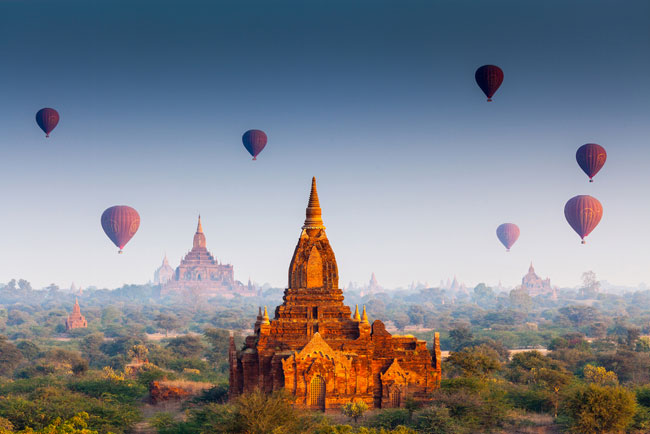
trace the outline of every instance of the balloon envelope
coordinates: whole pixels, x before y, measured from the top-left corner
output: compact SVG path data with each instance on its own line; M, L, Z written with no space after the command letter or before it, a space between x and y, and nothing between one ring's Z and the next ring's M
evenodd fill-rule
M56 127L59 121L59 116L58 112L54 109L50 108L43 108L37 112L35 117L37 123L42 130L46 133L46 137L49 137L50 132Z
M257 155L263 150L267 143L267 138L266 134L262 131L253 129L245 132L242 138L243 145L253 157L253 160L256 160Z
M593 177L599 172L606 162L607 154L604 148L598 144L588 143L577 149L576 156L576 160L580 167L587 175L590 178L590 182L593 182Z
M138 213L135 209L128 206L114 206L105 210L101 217L101 225L106 234L113 243L120 249L119 253L122 253L123 248L138 230L140 223L140 217Z
M497 237L506 248L508 252L512 246L517 240L520 234L520 230L516 224L510 223L506 223L499 225L496 231Z
M585 243L584 238L592 232L601 220L603 213L603 209L601 203L594 197L587 195L579 195L570 199L566 204L564 210L565 217L570 225L582 239L582 243Z
M488 98L487 101L492 101L492 97L502 83L504 78L504 73L498 66L492 65L485 65L478 68L475 73L475 78L478 85Z

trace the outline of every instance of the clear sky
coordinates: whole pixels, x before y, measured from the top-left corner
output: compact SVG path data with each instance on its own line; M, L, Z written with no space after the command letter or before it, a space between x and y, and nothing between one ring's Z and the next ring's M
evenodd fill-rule
M368 281L373 270L384 287L406 285L414 279L435 284L455 274L464 282L517 284L532 259L539 274L560 285L576 286L583 271L594 270L599 278L627 286L650 281L650 170L650 54L650 4L647 0L449 1L267 1L59 1L0 0L0 148L2 152L0 282L23 277L37 287L49 284L111 287L149 281L166 251L174 267L191 246L197 214L201 213L209 249L221 260L234 264L236 278L286 286L287 269L303 222L311 176L317 176L324 221L338 261L341 283ZM576 194L591 194L603 202L604 217L583 247L563 216L564 202ZM103 209L125 203L141 212L141 228L120 256L99 225ZM606 146L609 160L591 185L575 162L575 149L588 141ZM489 62L503 67L506 80L489 104L474 82L474 69ZM269 145L254 163L241 145L241 133L250 128L266 130ZM34 113L44 106L58 109L61 122L47 141L34 122ZM505 253L494 231L503 222L516 222L523 233L511 253Z

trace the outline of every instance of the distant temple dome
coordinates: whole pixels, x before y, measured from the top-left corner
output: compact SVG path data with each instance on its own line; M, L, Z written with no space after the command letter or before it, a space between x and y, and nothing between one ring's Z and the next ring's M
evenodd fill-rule
M167 255L165 254L162 264L154 273L154 284L164 284L171 280L174 276L174 269L170 265L168 261Z
M68 317L65 322L66 330L67 331L78 328L87 328L87 322L85 318L81 313L77 298L75 296L75 303L73 307L73 311Z
M283 388L296 405L319 410L337 408L348 402L360 400L375 408L403 407L408 400L429 401L432 392L439 387L441 376L441 356L438 333L434 334L433 355L424 342L412 336L396 336L390 334L381 321L375 320L371 325L364 305L362 315L356 306L354 313L343 303L344 297L340 288L337 262L325 231L315 182L312 178L312 186L304 224L289 267L288 286L284 292L283 303L276 308L272 319L266 307L259 309L254 326L254 335L246 337L244 346L238 351L231 335L229 355L230 368L229 395L232 399L240 394L258 389L269 393Z
M557 288L550 285L550 278L543 279L536 274L532 262L531 263L528 272L522 279L522 288L526 290L531 298L542 295L546 296L550 296L552 300L557 300Z
M231 297L237 294L244 296L252 296L257 294L254 288L234 279L234 272L232 264L221 264L207 249L207 244L205 235L203 231L200 214L199 214L197 228L194 235L192 248L183 259L170 278L161 288L161 295L179 294L195 296L205 295Z

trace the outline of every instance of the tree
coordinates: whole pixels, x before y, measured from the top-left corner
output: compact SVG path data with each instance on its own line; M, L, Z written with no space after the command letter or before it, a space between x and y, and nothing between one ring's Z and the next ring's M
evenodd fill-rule
M469 344L473 340L473 335L470 329L465 325L461 325L456 327L449 332L449 337L451 341L452 346L452 350L456 351Z
M607 385L614 386L618 385L618 378L616 374L611 371L607 371L604 367L594 366L590 364L587 364L584 369L584 375L586 382L592 383L600 385Z
M156 317L155 321L159 328L164 330L166 337L169 333L169 332L179 327L180 326L180 322L177 316L170 314L165 314L161 313Z
M515 354L510 361L506 377L513 382L532 385L544 389L550 393L555 416L557 417L559 406L560 394L562 390L571 380L571 374L557 361L543 355L537 351L532 351Z
M485 378L502 367L499 361L499 354L493 349L484 344L479 346L469 347L464 348L460 351L452 352L446 360L446 363L460 370L465 377L472 377Z
M32 291L32 287L30 283L27 280L21 279L18 282L18 286L21 291Z
M13 343L9 342L5 336L0 335L0 375L5 376L10 376L23 358L23 356L18 348Z
M528 293L528 291L523 287L519 287L510 291L509 295L509 299L512 306L525 310L527 310L531 307L532 303L532 299Z
M184 335L186 336L181 336L171 339L167 346L170 349L175 353L185 358L192 358L199 357L206 350L200 336L194 335Z
M600 282L597 280L596 275L593 271L587 271L582 274L583 287L580 290L580 295L587 298L592 298L597 295L600 290Z
M583 434L598 434L623 432L631 423L636 411L636 402L635 395L630 391L622 387L611 387L591 384L587 386L580 387L568 396L563 408L569 418L569 426L573 431Z
M359 418L369 409L367 405L364 401L358 400L354 402L348 402L342 406L342 413L346 416L354 420L355 424L357 423Z
M407 313L410 319L411 324L417 325L419 324L423 324L427 315L427 311L419 304L412 304L408 309Z
M146 346L141 344L138 344L131 347L128 352L128 356L133 359L135 359L138 363L142 363L146 358L149 351Z

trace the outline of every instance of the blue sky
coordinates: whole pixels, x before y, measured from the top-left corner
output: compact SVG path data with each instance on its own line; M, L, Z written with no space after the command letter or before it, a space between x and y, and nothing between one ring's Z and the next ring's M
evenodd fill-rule
M514 1L367 1L109 2L0 1L0 84L0 143L3 165L0 282L22 277L39 286L55 283L112 287L149 280L166 251L173 266L190 247L198 213L202 214L209 249L221 260L234 263L236 278L285 286L288 266L303 220L311 176L317 176L325 223L339 264L341 282L367 281L373 270L384 286L406 285L413 280L436 282L456 274L462 281L517 284L532 259L539 273L558 285L576 286L583 271L594 270L600 278L628 286L650 281L646 247L650 241L649 102L650 3L643 1L549 1L542 3ZM140 211L142 226L121 256L103 233L98 220L104 208L125 203ZM563 218L563 203L576 194L591 194L603 202L604 217L584 247ZM591 185L575 163L575 149L590 141L606 146L609 160ZM473 80L474 69L488 62L502 66L505 82L489 105ZM252 127L265 130L270 143L255 163L241 146L241 134ZM57 108L62 120L46 141L34 121L35 111L46 106ZM496 240L495 229L502 222L517 222L523 234L508 255Z

